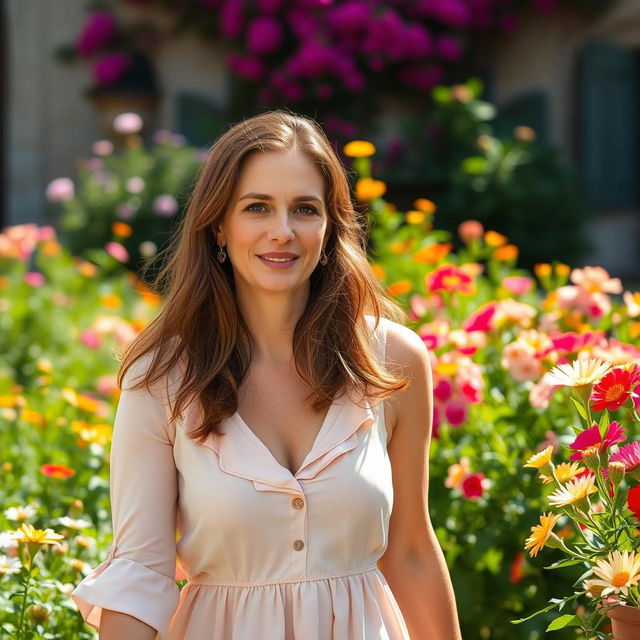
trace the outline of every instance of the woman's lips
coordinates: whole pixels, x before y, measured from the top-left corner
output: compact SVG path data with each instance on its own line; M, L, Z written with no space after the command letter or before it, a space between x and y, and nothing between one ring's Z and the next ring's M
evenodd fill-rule
M283 269L290 268L294 263L297 259L297 257L290 258L285 261L277 260L279 261L269 260L261 256L257 256L261 261L264 264L270 267L275 268Z

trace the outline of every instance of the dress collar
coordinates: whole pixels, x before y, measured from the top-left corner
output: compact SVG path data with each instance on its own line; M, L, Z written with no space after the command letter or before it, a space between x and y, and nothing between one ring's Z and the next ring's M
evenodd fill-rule
M288 493L303 493L299 481L312 479L323 469L339 456L355 448L358 443L358 431L362 428L369 428L375 421L375 415L367 398L360 398L357 403L345 393L332 403L312 447L297 472L293 474L276 460L268 448L242 420L237 412L220 422L225 435L209 434L203 445L216 453L220 468L223 472L250 480L258 491L272 491ZM187 432L196 419L195 409L190 405L185 418L184 425Z

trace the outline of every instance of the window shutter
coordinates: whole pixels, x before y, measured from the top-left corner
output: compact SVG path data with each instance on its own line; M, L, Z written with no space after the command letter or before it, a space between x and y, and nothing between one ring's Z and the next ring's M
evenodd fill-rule
M601 208L608 207L631 208L638 205L638 60L635 52L612 43L603 41L589 41L585 46L580 62L579 75L579 113L578 142L580 161L586 183L589 199L593 206Z

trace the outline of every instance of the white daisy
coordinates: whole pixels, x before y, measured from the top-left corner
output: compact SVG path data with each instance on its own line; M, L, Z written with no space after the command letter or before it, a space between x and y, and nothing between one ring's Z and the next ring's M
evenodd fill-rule
M640 578L640 554L632 552L622 552L615 550L610 552L607 558L602 558L598 560L593 568L593 572L602 579L593 579L589 581L590 585L599 586L603 587L601 595L606 596L613 593L621 593L626 596L628 595L628 587L637 585Z

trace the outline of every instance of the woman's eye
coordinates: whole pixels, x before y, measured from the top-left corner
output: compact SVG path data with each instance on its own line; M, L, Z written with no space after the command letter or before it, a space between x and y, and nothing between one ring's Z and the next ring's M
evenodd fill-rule
M302 213L311 214L317 214L317 211L315 207L308 205L301 205L297 208L300 210L307 210ZM253 207L265 208L263 203L254 203L246 207L246 211L254 211L256 212L260 210Z

